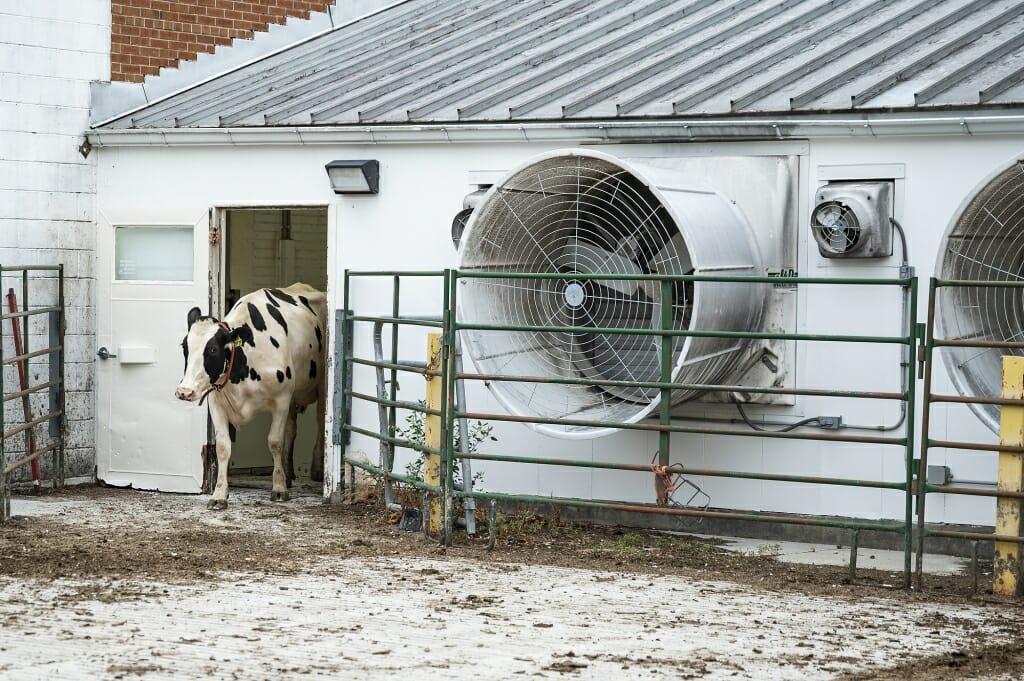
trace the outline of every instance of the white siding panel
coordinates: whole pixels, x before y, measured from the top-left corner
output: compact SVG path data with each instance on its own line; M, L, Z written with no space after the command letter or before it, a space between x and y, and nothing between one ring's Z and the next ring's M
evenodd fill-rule
M102 53L88 52L79 52L73 50L0 43L0 68L7 72L53 77L69 80L89 81L96 79L96 74L101 73L109 63L109 56Z
M110 6L109 2L90 0L5 0L0 11L0 19L9 17L24 17L32 19L44 19L59 20L104 26L110 26Z
M4 141L4 160L20 161L32 161L48 163L67 163L85 166L87 162L78 151L83 139L82 134L77 132L65 134L39 133L14 131L16 132L3 131Z
M14 102L0 101L0 130L31 132L45 132L57 130L77 130L84 129L88 120L88 110L84 108Z
M109 79L110 0L3 0L0 4L0 262L7 264L64 264L67 303L66 372L69 388L67 430L69 451L67 475L77 477L93 475L95 460L93 448L95 413L93 388L95 312L93 294L95 228L94 215L96 181L95 156L85 160L78 151L88 124L89 82ZM32 286L31 296L35 305L56 300L56 281L49 277ZM31 333L41 333L44 329L32 327ZM27 475L23 469L16 476Z
M89 80L64 79L52 76L48 77L37 75L18 73L0 70L0 100L64 106L75 108L87 108L90 96Z
M64 19L53 19L5 14L0 11L0 41L9 42L14 46L31 46L55 50L59 54L63 52L72 56L83 54L97 54L105 61L110 57L104 45L109 40L110 32L109 23L85 23L69 21ZM76 4L96 4L94 3L60 3L69 5Z
M18 161L0 160L0 190L12 190L41 191L51 189L56 186L67 192L76 193L86 192L95 193L95 176L81 172L84 164L46 162L42 161Z

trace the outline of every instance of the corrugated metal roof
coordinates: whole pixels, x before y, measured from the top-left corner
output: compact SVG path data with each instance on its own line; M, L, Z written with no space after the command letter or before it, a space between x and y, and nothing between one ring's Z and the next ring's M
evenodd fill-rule
M788 113L995 107L1024 103L1024 0L549 0L410 0L180 92L100 126L106 128L220 127L424 123L661 118Z

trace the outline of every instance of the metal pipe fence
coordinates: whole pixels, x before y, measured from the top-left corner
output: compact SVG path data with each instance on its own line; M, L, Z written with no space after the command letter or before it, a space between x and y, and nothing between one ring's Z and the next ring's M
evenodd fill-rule
M934 370L936 351L942 348L975 348L983 350L1008 350L1024 348L1024 343L1013 341L997 341L979 338L942 338L936 327L937 302L940 289L956 289L997 288L1024 289L1024 281L990 281L943 279L931 277L929 286L926 331L920 359L924 367L924 380L922 390L922 420L916 491L917 507L917 560L915 568L915 583L920 587L923 583L923 557L926 539L936 537L967 540L971 542L972 559L972 572L977 570L977 544L982 541L993 542L1024 543L1024 537L1003 535L996 533L974 532L928 526L924 520L928 495L941 495L1017 499L1024 498L1024 493L951 484L932 484L928 479L929 455L933 449L957 449L971 451L1023 453L1024 447L971 441L946 440L930 437L932 406L941 403L972 405L1024 406L1024 400L1007 399L996 395L966 396L937 393L933 391Z
M371 359L345 352L339 367L339 381L347 385L356 366L387 374L390 387L386 395L347 389L344 397L388 411L376 430L354 422L346 400L338 416L340 433L356 433L382 442L380 459L376 464L348 458L345 462L385 481L399 480L424 493L439 495L442 501L441 542L450 543L454 528L453 506L457 500L544 504L653 514L818 526L850 530L853 552L860 531L902 534L905 586L909 586L912 573L913 501L916 473L914 428L915 364L901 359L899 368L905 389L900 392L809 387L750 386L676 381L673 375L673 350L688 337L780 340L799 344L825 342L904 346L907 358L916 355L917 335L914 324L892 335L802 333L673 329L671 305L662 305L657 328L605 328L566 326L481 324L459 317L458 282L464 279L554 279L641 280L660 287L663 300L672 300L674 285L695 282L720 282L758 284L875 286L897 289L910 298L910 320L916 317L918 279L865 279L790 277L751 277L692 275L572 275L444 270L427 272L345 271L343 305L339 333L356 334L366 324L390 327L391 357ZM464 331L600 333L657 338L660 347L657 380L628 381L586 376L535 376L482 373L455 369L456 338ZM900 436L860 435L845 432L821 433L804 426L785 431L679 425L671 411L671 393L681 390L727 393L741 390L752 393L781 396L901 401L907 414ZM869 480L813 475L687 467L672 462L672 434L870 444L892 449L901 459L902 474L898 480ZM671 475L887 490L901 494L904 518L890 523L831 517L811 517L787 513L689 507L673 504L666 487ZM455 400L457 382L483 382L558 383L598 389L607 385L655 390L661 403L648 420L635 422L514 415L472 411ZM456 422L470 420L488 423L504 422L602 427L659 434L655 464L584 460L519 452L457 451ZM598 469L655 476L658 502L650 504L465 489L454 484L455 460L500 462L519 465ZM418 443L396 437L396 410L438 414L413 401L397 399L398 375L442 376L442 448L442 485L433 487L393 472L395 446L407 447L421 454L431 450ZM441 330L443 337L442 371L430 372L420 364L398 358L399 331L412 327ZM388 317L350 310L352 287L370 280L391 282L392 303ZM411 278L420 294L428 282L440 287L441 311L415 318L402 315L400 299ZM339 435L336 442L346 456L345 438ZM557 453L558 441L551 439L551 450Z
M5 409L0 409L0 524L10 518L11 474L18 468L35 463L44 454L52 454L52 485L56 488L64 485L64 435L65 391L64 353L65 314L63 265L49 266L0 266L0 276L19 278L21 283L21 309L0 314L0 367L17 366L23 383L15 390L9 389L5 381L0 381L3 405L18 398L22 403L22 417L19 423L10 427L5 421ZM30 296L43 277L56 278L56 304L33 305ZM44 317L47 336L46 348L30 349L31 338L30 327L33 321ZM47 380L31 384L30 359L47 358ZM45 391L47 395L46 414L33 416L30 404L31 396ZM8 461L10 448L7 441L20 434L24 437L22 454L12 461ZM37 426L47 425L48 442L40 445L35 440ZM5 338L9 332L16 350L10 357L4 354ZM14 327L8 332L7 325Z

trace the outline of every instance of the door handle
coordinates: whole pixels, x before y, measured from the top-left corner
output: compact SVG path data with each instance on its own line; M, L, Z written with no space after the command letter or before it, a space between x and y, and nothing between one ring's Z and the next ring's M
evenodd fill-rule
M108 349L104 346L99 348L96 354L101 360L106 360L110 358L116 358L118 355L110 353Z

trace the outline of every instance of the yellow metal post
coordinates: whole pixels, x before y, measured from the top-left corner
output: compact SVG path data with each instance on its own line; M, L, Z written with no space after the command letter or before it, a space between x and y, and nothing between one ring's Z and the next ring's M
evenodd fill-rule
M426 376L426 407L430 410L440 412L442 405L442 395L443 377L439 374ZM441 334L431 332L428 336L427 347L427 370L433 372L441 372L443 352ZM425 445L437 451L441 448L442 423L440 415L426 414L425 419ZM441 457L435 453L424 453L424 481L429 485L441 486ZM431 534L438 534L441 529L441 514L440 501L437 495L432 495L430 502L427 521L427 531Z
M1021 571L1021 548L1019 543L997 541L995 545L993 593L1014 597L1019 591ZM1014 452L999 452L997 491L1020 492L1024 481L1024 455ZM1024 445L1024 407L1003 405L1001 409L1000 428L1000 444L1017 447ZM998 497L995 530L997 535L1020 536L1021 526L1021 498ZM1024 400L1024 357L1003 356L1003 371L1002 398Z

